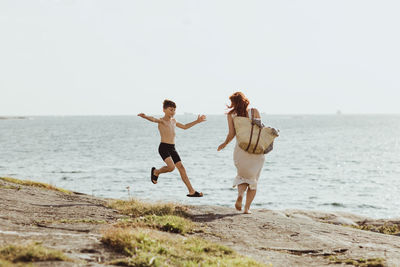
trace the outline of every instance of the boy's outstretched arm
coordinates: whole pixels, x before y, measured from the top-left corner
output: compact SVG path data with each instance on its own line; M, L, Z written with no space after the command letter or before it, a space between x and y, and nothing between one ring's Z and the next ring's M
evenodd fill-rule
M148 116L143 113L140 113L137 115L152 122L159 123L161 123L161 120L153 117L152 116Z
M178 122L177 121L176 125L178 128L185 129L185 130L190 128L195 125L204 121L206 121L206 116L204 115L198 115L198 116L197 120L194 121L190 123L184 124L182 124Z

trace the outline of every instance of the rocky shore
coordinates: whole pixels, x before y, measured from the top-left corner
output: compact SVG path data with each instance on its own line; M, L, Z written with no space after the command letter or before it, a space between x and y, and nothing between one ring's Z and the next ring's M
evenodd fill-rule
M194 231L186 235L197 237L230 247L239 254L245 255L267 266L335 266L400 266L400 237L397 231L400 219L386 220L375 220L351 214L339 212L323 212L292 210L279 211L262 209L254 210L252 214L241 214L233 208L213 206L189 206L186 211L190 218L201 231ZM68 193L34 186L18 184L0 178L0 248L12 244L22 244L31 241L40 242L43 246L61 251L75 261L46 261L34 262L34 266L110 266L111 261L120 258L121 254L101 243L102 230L106 227L115 223L126 216L108 206L108 200L78 193ZM392 234L384 234L385 229Z

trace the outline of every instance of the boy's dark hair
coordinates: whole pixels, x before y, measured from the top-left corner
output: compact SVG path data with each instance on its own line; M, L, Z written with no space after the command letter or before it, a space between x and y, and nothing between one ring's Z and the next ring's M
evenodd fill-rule
M165 99L163 103L163 109L168 109L166 108L171 107L176 108L176 104L172 101L167 99Z

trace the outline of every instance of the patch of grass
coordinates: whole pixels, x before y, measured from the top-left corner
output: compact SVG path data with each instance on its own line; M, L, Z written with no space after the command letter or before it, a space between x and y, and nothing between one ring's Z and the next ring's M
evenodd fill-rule
M351 226L349 226L357 229L375 232L379 233L392 235L396 235L400 234L400 225L396 224L390 224L386 223L383 225L379 226L369 225Z
M37 187L45 189L57 191L62 192L68 194L72 194L72 192L61 188L58 188L54 186L44 183L27 180L20 180L15 178L7 177L0 177L0 181L1 180L12 183L21 185Z
M194 231L195 224L191 221L185 218L173 215L164 215L160 216L154 215L145 215L147 216L130 219L123 219L118 221L114 226L123 227L146 227L155 228L159 230L174 233L184 234L190 232Z
M386 266L386 261L382 258L374 258L366 259L362 258L358 259L352 259L346 258L342 259L332 256L329 259L330 263L339 264L343 264L355 266L360 267L382 267Z
M114 227L104 233L101 242L118 252L125 254L127 258L117 260L110 263L111 264L126 266L257 266L268 266L257 262L249 258L239 255L229 248L203 240L199 238L187 238L180 236L172 236L169 234L143 229L138 229L120 228Z
M123 214L133 217L138 217L148 215L160 215L158 216L167 215L171 215L186 216L186 208L182 205L171 203L149 203L141 201L134 199L132 199L127 201L123 200L114 200L108 203L109 207L117 210Z
M49 261L72 261L68 258L60 251L43 247L38 243L30 243L25 245L11 245L5 246L0 248L0 259L4 261L13 262L11 263L26 262Z
M11 185L1 185L0 183L0 188L3 189L11 189L20 190L20 187L15 186Z

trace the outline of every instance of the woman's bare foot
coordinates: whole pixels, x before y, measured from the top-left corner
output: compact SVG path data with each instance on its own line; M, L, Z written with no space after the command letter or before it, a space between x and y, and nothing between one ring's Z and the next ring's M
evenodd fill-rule
M249 214L253 213L249 210L244 210L243 214L244 213L245 214Z
M242 207L242 202L243 196L238 196L238 197L235 204L235 208L239 211L241 211Z

